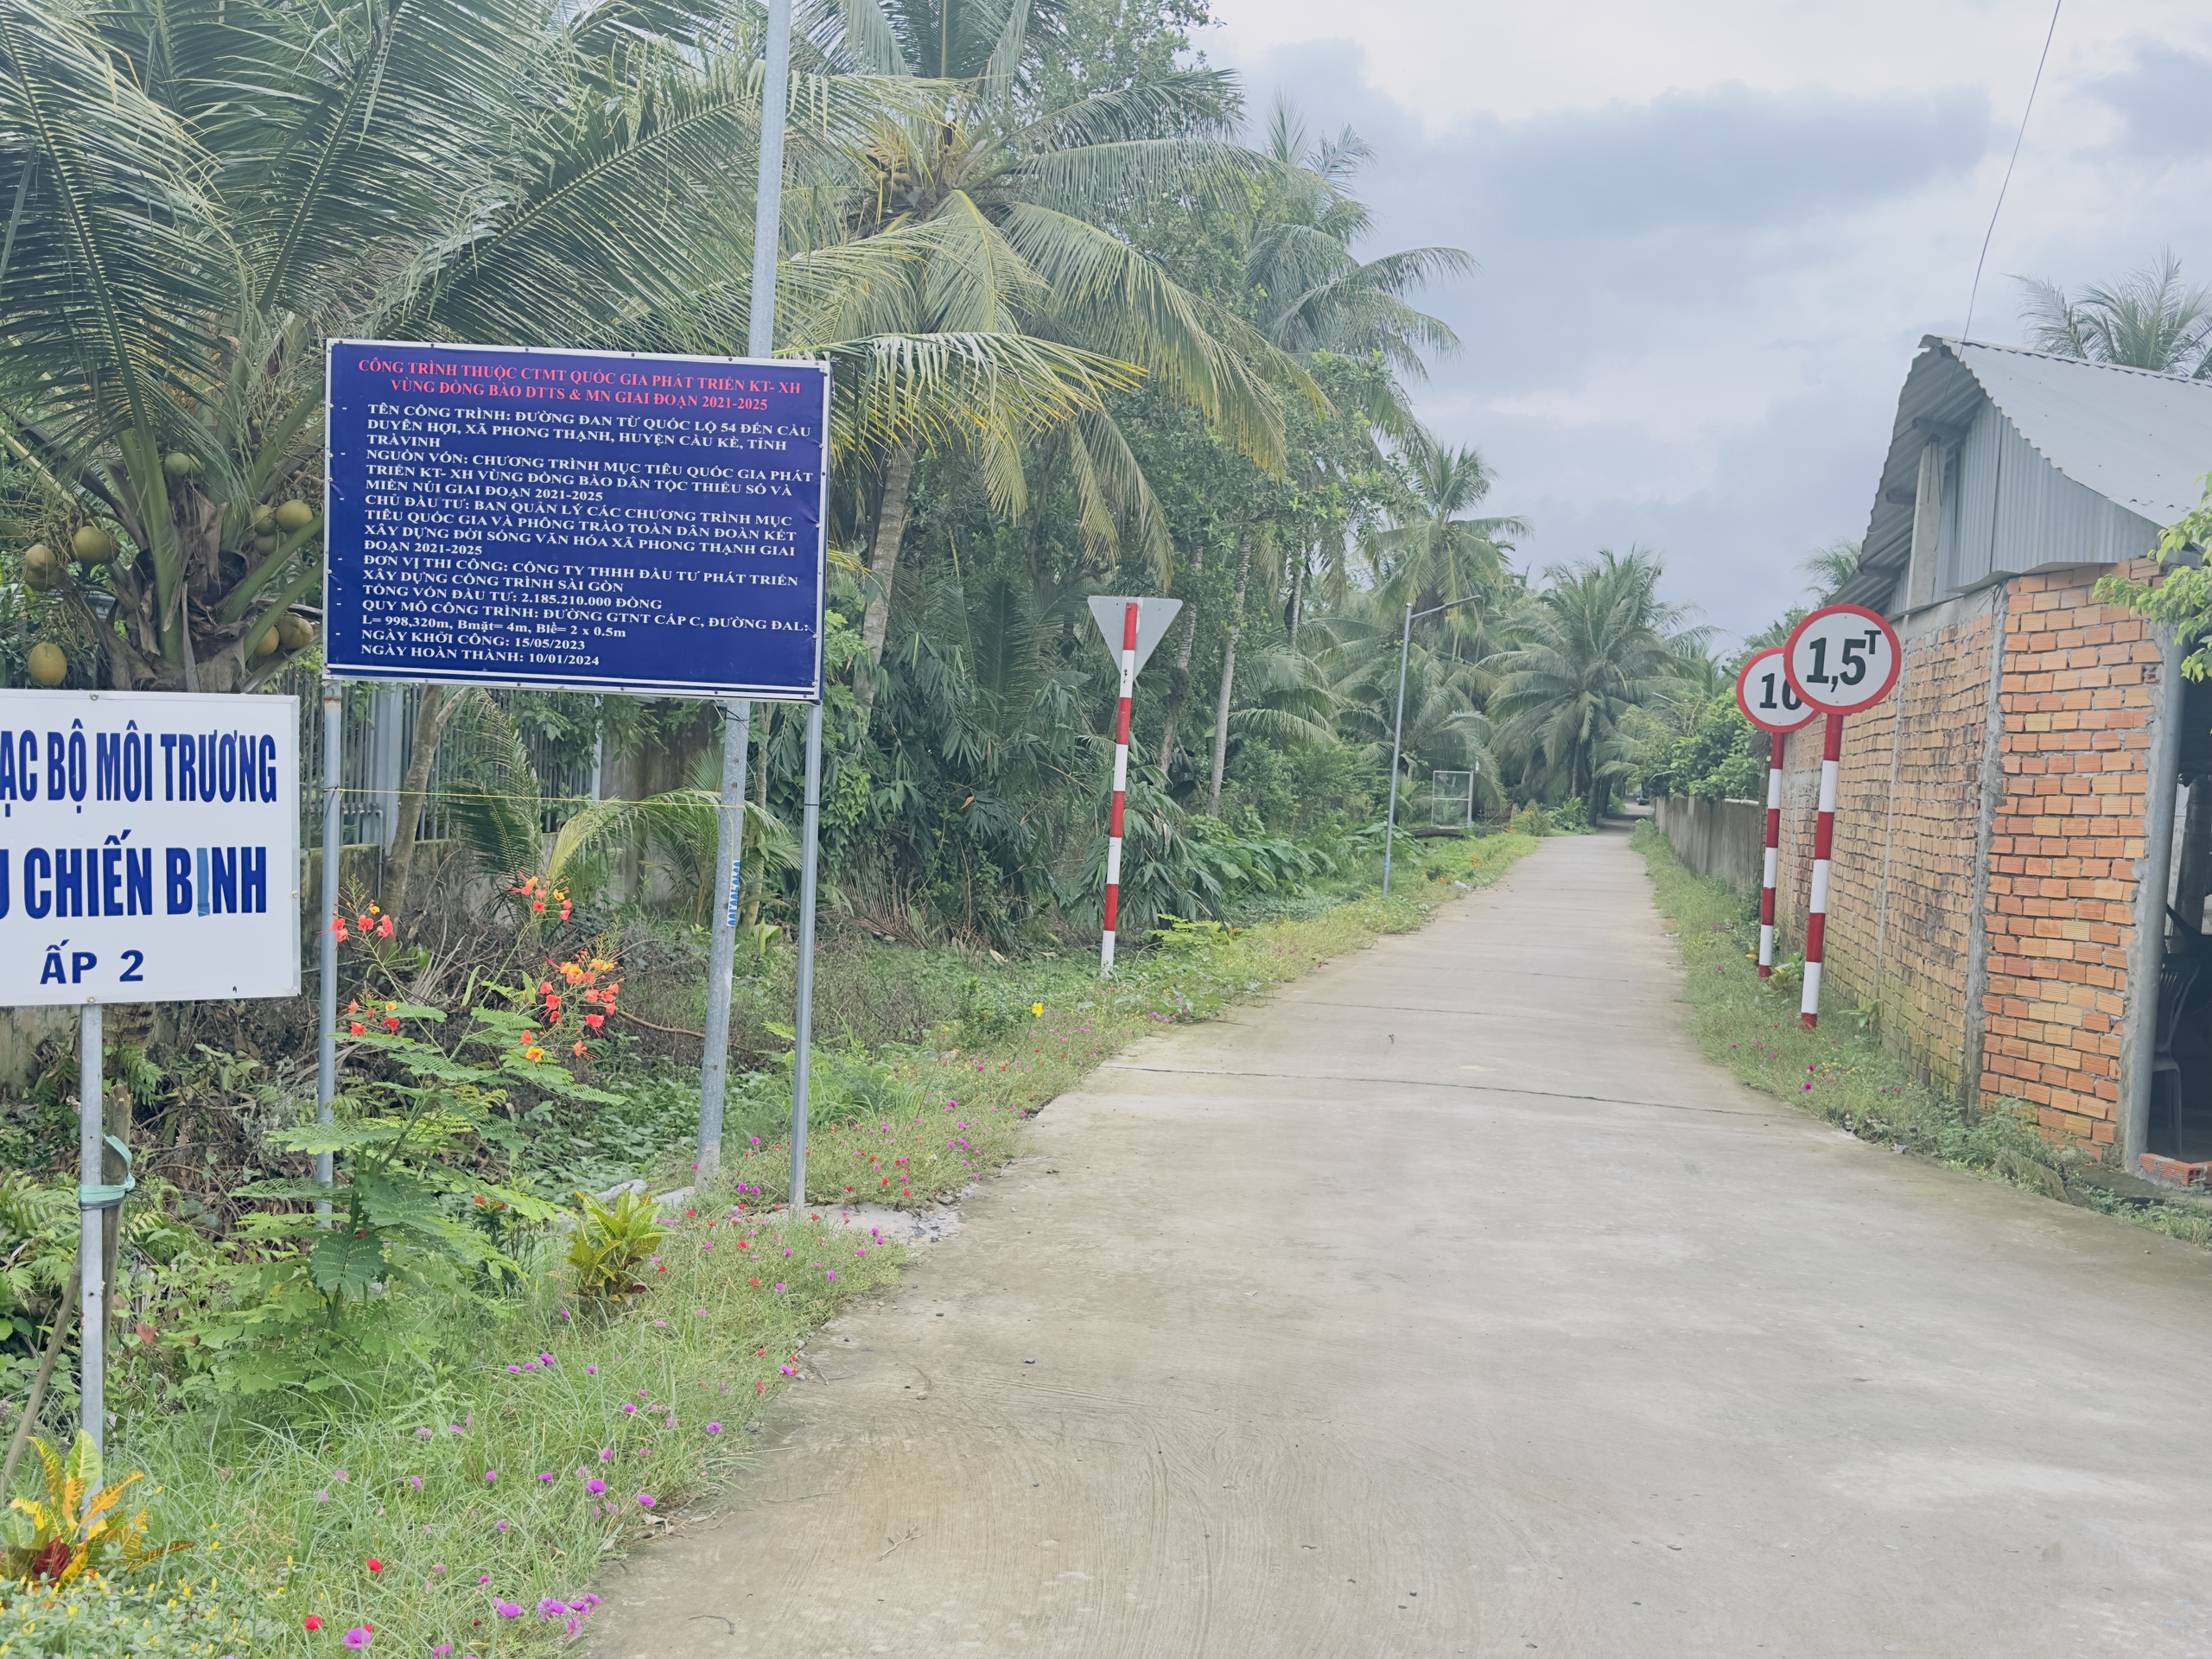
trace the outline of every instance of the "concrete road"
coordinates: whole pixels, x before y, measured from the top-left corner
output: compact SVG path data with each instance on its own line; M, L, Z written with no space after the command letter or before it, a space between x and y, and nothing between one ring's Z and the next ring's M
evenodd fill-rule
M2115 1222L1872 1148L1746 1091L1697 1056L1683 1033L1677 960L1622 837L1550 841L1497 889L1452 907L1427 930L1336 963L1230 1021L1177 1031L1132 1052L1038 1119L1027 1158L976 1197L965 1230L926 1254L903 1288L823 1335L728 1513L649 1548L615 1576L594 1650L643 1659L959 1655L1280 1659L1396 1656L2197 1656L2212 1652L2212 1260Z

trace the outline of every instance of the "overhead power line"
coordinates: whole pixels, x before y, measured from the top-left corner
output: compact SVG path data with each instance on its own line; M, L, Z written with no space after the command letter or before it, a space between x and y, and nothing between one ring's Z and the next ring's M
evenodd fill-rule
M1983 270L1993 232L2024 140L2027 125L2050 51L2063 0L2055 0L2051 18L2023 114L2016 140L1993 212L1977 262L1961 335L1970 337L1972 321Z

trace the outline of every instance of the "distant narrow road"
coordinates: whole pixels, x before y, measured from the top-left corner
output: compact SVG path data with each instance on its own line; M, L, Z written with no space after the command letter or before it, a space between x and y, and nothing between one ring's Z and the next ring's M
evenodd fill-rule
M645 1550L618 1576L593 1640L608 1659L796 1659L867 1654L1312 1659L1552 1654L1588 1659L1753 1656L2205 1656L2212 1638L2212 1258L2102 1218L1872 1148L1746 1091L1697 1056L1685 1034L1676 958L1622 837L1558 840L1425 931L1337 963L1230 1021L1174 1032L1132 1052L1038 1119L1028 1158L976 1197L965 1230L928 1253L901 1290L828 1332L729 1514Z

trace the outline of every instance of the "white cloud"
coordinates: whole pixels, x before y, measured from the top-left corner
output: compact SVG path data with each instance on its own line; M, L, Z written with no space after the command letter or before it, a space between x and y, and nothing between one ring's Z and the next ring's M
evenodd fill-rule
M1354 124L1381 153L1362 186L1378 218L1372 251L1436 241L1468 247L1484 271L1428 297L1467 342L1417 398L1424 418L1449 439L1479 445L1502 477L1495 504L1536 521L1527 556L1540 565L1636 541L1667 549L1677 590L1733 632L1758 628L1798 594L1797 560L1814 545L1863 531L1899 386L1920 335L1960 328L1976 256L2050 13L2040 1L1875 0L1850 6L1726 2L1686 10L1603 0L1574 10L1377 0L1355 13L1305 0L1217 0L1225 26L1205 42L1212 57L1243 69L1257 109L1280 88L1320 128ZM2065 15L1980 292L1976 334L2017 339L2015 271L2077 283L2118 276L2173 245L2196 280L2212 281L2212 232L2201 207L2212 187L2212 7L2120 0Z

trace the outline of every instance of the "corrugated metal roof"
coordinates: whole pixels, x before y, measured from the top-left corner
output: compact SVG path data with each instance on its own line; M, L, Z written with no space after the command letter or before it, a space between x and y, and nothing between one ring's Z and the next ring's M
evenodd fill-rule
M1884 603L1908 563L1920 449L1934 436L1961 436L1986 398L2051 468L2135 517L2161 526L2179 518L2202 499L2199 480L2212 467L2212 383L1978 342L1928 336L1902 390L1891 448L1877 490L1860 573L1837 596L1850 602ZM1999 552L1994 567L2009 568Z
M2062 358L1979 342L1943 340L2032 447L2063 474L2127 510L2163 527L2185 515L2202 497L2199 480L2212 469L2212 382Z

